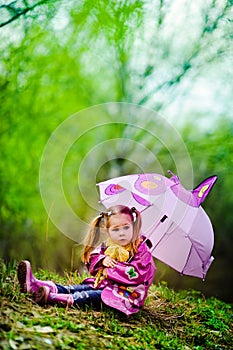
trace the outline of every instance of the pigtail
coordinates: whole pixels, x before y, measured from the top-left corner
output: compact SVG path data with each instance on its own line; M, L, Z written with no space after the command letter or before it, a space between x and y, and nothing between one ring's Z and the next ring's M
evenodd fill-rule
M89 231L84 242L84 246L82 251L81 258L84 263L88 263L89 261L90 254L95 247L96 247L99 242L100 238L101 228L102 227L101 222L104 216L104 213L100 213L100 215L93 220Z
M140 234L142 223L141 219L141 215L139 211L134 207L133 208L132 206L131 211L133 218L133 232L134 230L132 241L132 247L133 253L134 255L137 251L138 246L140 242Z

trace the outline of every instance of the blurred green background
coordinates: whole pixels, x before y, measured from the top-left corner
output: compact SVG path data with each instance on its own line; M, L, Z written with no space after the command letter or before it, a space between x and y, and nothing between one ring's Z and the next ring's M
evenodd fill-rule
M78 112L93 106L111 102L125 102L135 104L159 113L181 136L191 159L195 186L210 175L218 174L218 182L203 205L213 224L215 232L214 261L204 283L194 278L181 277L158 262L157 281L166 280L173 288L197 288L208 296L213 295L232 302L232 292L228 286L232 284L233 210L232 172L233 166L233 53L232 49L233 33L233 1L200 0L193 3L187 0L162 1L92 0L24 0L8 1L0 0L0 54L1 158L0 162L1 182L0 253L3 260L30 259L34 268L52 269L60 272L71 269L81 269L79 258L80 245L63 234L51 221L41 199L39 177L41 159L48 140L60 124ZM78 174L84 158L86 169L95 173L97 177L90 183L89 177L82 176L82 183L89 193L91 203L97 202L95 183L118 175L139 172L136 162L129 161L134 149L126 150L124 140L131 140L150 150L155 158L146 158L136 148L137 156L144 171L165 173L169 169L176 173L177 166L165 144L159 143L147 130L160 132L158 121L153 114L139 116L146 129L139 130L129 126L128 121L114 124L114 116L109 120L113 124L84 133L77 145L73 145L64 162L63 181L65 195L73 210L86 223L95 215L95 208L86 202L79 191ZM106 148L107 157L97 145L116 138L120 140ZM88 116L79 120L81 131L90 128ZM95 149L95 157L87 157L90 151ZM189 181L184 177L182 183L188 187ZM170 137L168 128L166 138ZM84 228L77 227L77 232Z

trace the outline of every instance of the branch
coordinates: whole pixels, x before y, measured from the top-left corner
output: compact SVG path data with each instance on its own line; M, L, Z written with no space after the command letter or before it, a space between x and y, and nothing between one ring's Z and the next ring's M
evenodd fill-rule
M8 10L9 12L13 13L12 17L8 20L4 22L0 23L0 28L7 25L20 17L30 11L34 10L38 6L46 4L49 0L42 0L40 1L39 1L35 4L31 6L24 8L25 9L16 8L12 5L17 1L15 1L7 5L1 5L0 8L4 8ZM24 1L24 4L26 4L26 1Z
M181 80L192 67L191 62L192 58L193 60L193 54L192 57L186 62L184 64L182 68L182 71L173 78L169 80L164 82L157 86L153 89L138 102L139 105L142 105L146 103L151 97L152 96L164 87L167 86L171 87L172 86L180 82Z
M205 19L205 25L201 36L203 36L207 33L211 33L219 26L219 22L224 19L228 9L230 9L232 6L233 5L232 0L228 1L226 1L226 3L222 10L222 13L219 14L215 20L211 23L210 17L209 17L208 13L206 14ZM213 0L212 4L212 8L214 8L215 4L215 0Z
M184 77L189 70L193 67L192 63L194 58L197 57L201 50L201 43L199 43L194 51L185 63L184 63L180 73L175 76L171 79L162 83L154 88L138 102L139 106L144 104L156 93L164 87L167 86L171 87L172 86L179 83ZM204 37L218 28L220 20L222 20L225 16L227 11L232 5L232 0L231 1L227 1L221 12L213 22L211 24L208 14L206 14L205 19L205 24L202 31L201 36L200 34L200 38L202 41ZM153 67L150 67L150 70L148 75L146 71L144 74L146 77L152 74L154 70Z

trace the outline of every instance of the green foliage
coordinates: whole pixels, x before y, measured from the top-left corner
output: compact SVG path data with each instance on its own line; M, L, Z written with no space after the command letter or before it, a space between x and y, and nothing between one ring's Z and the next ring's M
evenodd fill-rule
M218 175L218 182L206 202L206 208L213 220L217 232L224 232L223 238L232 236L232 223L230 213L233 207L233 196L229 186L231 181L229 175L233 166L233 145L232 141L233 133L233 123L229 120L222 118L211 132L204 132L198 127L187 125L183 132L183 136L193 162L194 168L198 169L198 172L195 172L196 184L202 181L203 177L207 177L214 174Z
M1 292L1 316L0 320L2 336L1 347L5 349L19 349L27 347L33 349L69 349L73 348L80 349L128 349L132 350L141 349L185 350L192 349L200 350L225 349L230 349L233 339L233 333L232 306L215 298L206 299L199 293L195 291L185 291L175 292L164 283L152 286L149 292L145 307L138 314L128 317L118 312L103 306L101 310L70 308L62 308L55 306L39 306L34 303L30 295L19 293L19 287L16 280L16 262L7 265L1 262L0 288ZM51 279L59 283L79 283L83 277L72 274L67 274L60 276L44 270L40 270L35 274L37 278Z

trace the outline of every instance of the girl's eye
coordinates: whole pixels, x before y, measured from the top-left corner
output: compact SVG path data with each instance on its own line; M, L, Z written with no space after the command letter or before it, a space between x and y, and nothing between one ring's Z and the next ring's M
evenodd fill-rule
M124 228L122 229L127 230L131 227L127 225L127 226L122 227Z
M115 229L112 229L112 231L116 232L120 229L117 228L113 228Z

